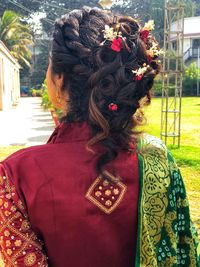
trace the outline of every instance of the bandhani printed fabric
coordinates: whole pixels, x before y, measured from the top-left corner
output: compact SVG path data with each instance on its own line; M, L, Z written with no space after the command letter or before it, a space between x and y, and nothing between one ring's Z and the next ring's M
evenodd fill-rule
M149 135L145 135L140 141L139 146L139 150L140 186L139 213L137 249L136 267L144 266L153 267L176 267L180 266L195 267L200 266L199 250L197 233L191 221L188 202L184 185L180 172L173 158L164 145L159 139Z
M43 251L43 247L42 243L36 236L32 230L26 213L25 208L22 202L18 196L15 188L11 181L7 175L2 165L0 163L0 251L1 255L0 266L2 267L25 266L34 266L47 267L47 258Z

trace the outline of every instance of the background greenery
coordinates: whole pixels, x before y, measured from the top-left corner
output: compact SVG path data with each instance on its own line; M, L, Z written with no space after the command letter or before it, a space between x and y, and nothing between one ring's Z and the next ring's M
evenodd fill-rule
M24 67L30 68L30 63L32 55L31 51L29 48L30 45L33 45L31 30L31 29L27 23L21 19L21 17L16 12L9 10L5 10L1 17L0 18L0 40L4 43L5 43L8 48L11 52L11 53L18 61L21 66Z
M51 34L55 19L75 8L80 8L86 5L93 7L95 6L100 7L99 0L93 0L89 1L85 0L58 0L5 0L0 2L0 17L3 17L4 10L9 10L13 11L19 15L21 23L27 25L28 22L34 45L33 45L31 50L33 54L31 62L31 68L26 64L22 64L23 69L21 71L21 84L29 87L30 88L39 88L45 79L45 74L48 63L48 54ZM154 33L162 48L164 29L164 0L115 0L112 9L114 12L133 16L143 23L149 19L155 19L155 29ZM183 0L185 7L185 17L200 15L200 4L199 0ZM45 15L40 19L41 25L35 24L34 21L39 12ZM28 61L26 58L24 53L24 57L29 64L30 59L30 52L27 50ZM34 18L31 21L30 18Z

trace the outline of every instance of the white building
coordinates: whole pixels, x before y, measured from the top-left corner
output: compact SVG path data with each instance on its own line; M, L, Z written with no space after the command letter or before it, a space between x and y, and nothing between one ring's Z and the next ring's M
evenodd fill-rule
M0 110L4 110L10 108L18 103L20 96L20 83L19 72L20 66L15 58L13 57L8 49L2 41L0 41Z
M183 48L183 52L184 62L187 64L192 63L190 62L196 61L197 63L198 52L198 48L200 51L200 16L196 16L198 17L192 17L184 18L184 35ZM174 34L170 36L170 38L172 45L172 47L175 51L177 48L177 44L175 39L176 39L175 35ZM177 30L177 22L174 22L172 25L172 30Z

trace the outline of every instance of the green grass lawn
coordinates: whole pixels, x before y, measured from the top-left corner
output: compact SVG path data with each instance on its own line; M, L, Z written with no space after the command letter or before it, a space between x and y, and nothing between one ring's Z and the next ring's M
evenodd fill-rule
M192 218L200 234L200 98L194 97L186 97L182 99L182 109L181 132L181 148L174 148L169 145L168 147L172 154L175 158L177 163L181 170L182 175L185 183L189 199ZM145 131L160 138L160 122L161 98L154 98L151 105L145 108L147 121L147 124L143 127ZM8 155L23 147L0 147L0 161Z

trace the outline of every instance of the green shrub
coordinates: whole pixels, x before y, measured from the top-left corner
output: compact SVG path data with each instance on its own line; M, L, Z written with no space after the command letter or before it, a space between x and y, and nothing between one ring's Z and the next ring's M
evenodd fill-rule
M62 111L61 110L56 108L52 103L49 98L48 93L46 81L46 79L42 85L41 89L40 89L42 93L42 100L41 105L43 106L44 110L53 109L54 109L59 119L62 115Z
M31 88L30 91L30 95L32 96L36 96L36 89Z
M198 78L200 82L200 69L197 68L196 63L193 63L187 67L185 67L183 77L183 96L192 96L196 95L197 91L197 80ZM159 77L155 80L153 88L153 95L156 96L162 96L162 81L161 76L157 76ZM174 81L175 83L173 76L172 76L169 84L168 91L168 95L170 96L174 96L175 92L174 93L175 89Z
M43 93L42 89L37 89L31 88L29 92L29 96L31 96L36 97L34 96L41 97L42 95L42 91Z
M153 95L157 97L163 96L162 95L162 81L160 80L155 80L153 88ZM175 91L174 86L175 85L170 84L168 88L168 94L169 96L173 96L174 94L174 89Z
M43 106L44 110L46 110L52 108L53 108L53 106L49 98L48 93L46 81L46 79L42 85L41 89L40 89L42 93L42 100L41 105Z
M187 67L186 66L184 70L183 83L183 95L186 96L192 96L196 95L197 91L197 79L199 79L200 81L200 69L197 68L196 62L194 62Z
M43 91L41 89L37 89L36 92L36 96L41 97L42 97L42 95Z

